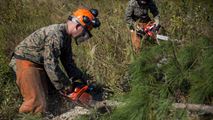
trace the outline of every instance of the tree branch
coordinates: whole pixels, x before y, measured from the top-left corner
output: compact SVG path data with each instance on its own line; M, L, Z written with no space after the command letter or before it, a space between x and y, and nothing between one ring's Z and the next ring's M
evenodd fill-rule
M172 106L177 109L186 109L192 111L203 111L204 112L213 114L213 106L206 105L196 104L189 104L185 103L187 104L183 103L173 103Z

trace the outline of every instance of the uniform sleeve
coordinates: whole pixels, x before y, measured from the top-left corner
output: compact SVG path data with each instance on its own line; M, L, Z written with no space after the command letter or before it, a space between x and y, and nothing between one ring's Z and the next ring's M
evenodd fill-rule
M74 61L72 56L73 56L71 45L71 44L70 40L67 44L67 46L65 50L65 52L64 50L61 56L61 61L69 77L73 79L71 80L78 80L76 79L84 80L83 76L83 72L77 67Z
M48 76L53 84L57 90L59 90L63 88L63 84L62 81L64 81L68 80L68 78L62 70L59 65L59 57L61 53L60 48L60 42L56 35L53 35L53 36L46 38L46 40L44 49L44 67L46 71Z
M159 16L159 12L157 7L154 1L152 0L150 0L149 5L148 4L151 14L152 12L153 17Z
M128 24L134 24L134 21L132 17L133 12L134 8L132 0L130 0L128 3L128 5L126 9L125 16L125 20L127 23Z

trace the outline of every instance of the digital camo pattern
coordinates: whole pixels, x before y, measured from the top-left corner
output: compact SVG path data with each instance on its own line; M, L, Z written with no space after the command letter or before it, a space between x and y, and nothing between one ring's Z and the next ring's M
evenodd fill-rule
M128 3L128 5L126 9L125 17L125 21L129 24L135 24L133 23L139 19L145 22L148 20L150 20L150 16L149 18L148 14L149 9L150 11L153 15L153 17L157 16L159 14L158 7L157 9L156 5L153 0L148 0L147 4L145 5L143 5L139 4L139 1L141 0L130 0Z
M39 29L30 35L26 38L16 47L14 52L15 56L15 57L13 56L10 64L13 68L15 71L15 60L17 57L20 58L31 61L44 66L44 68L48 75L51 81L57 89L59 89L63 88L63 84L62 81L66 81L69 79L68 78L62 70L59 65L59 60L61 60L61 62L65 69L69 77L72 77L76 79L81 79L82 73L76 66L72 58L71 42L71 38L69 36L66 32L66 29L67 25L65 24L54 24L56 25L52 25Z

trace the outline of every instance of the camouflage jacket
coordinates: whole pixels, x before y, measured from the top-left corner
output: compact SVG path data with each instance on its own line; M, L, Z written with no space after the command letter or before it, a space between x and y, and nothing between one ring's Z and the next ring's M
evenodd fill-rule
M149 9L150 11L153 15L153 17L157 16L159 13L158 9L155 4L153 0L148 0L148 3L147 4L142 6L141 3L140 5L138 1L140 0L130 0L128 3L128 7L126 8L125 19L125 20L128 24L132 24L139 19L143 21L141 22L146 22L150 21L150 16L149 18L148 13Z
M57 89L59 89L63 88L63 82L61 81L66 81L69 79L68 78L62 70L60 66L59 65L59 60L60 60L67 73L69 77L73 77L76 79L82 79L82 73L76 66L72 58L71 42L71 38L69 36L66 32L66 30L67 24L54 24L56 25L52 25L39 29L26 38L16 47L14 52L14 56L11 61L10 66L16 65L12 62L13 60L18 58L19 59L23 59L31 61L35 63L43 65L46 72L51 81Z

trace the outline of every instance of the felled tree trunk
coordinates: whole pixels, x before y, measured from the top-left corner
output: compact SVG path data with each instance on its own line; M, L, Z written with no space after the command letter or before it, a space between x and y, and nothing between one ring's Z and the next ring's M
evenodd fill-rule
M192 111L203 111L204 112L213 114L213 106L206 105L196 104L189 104L185 103L187 104L181 103L176 103L172 104L173 107L177 109L186 109Z
M104 100L106 101L100 101L102 102L97 101L93 101L94 103L92 104L94 104L92 108L88 109L83 107L77 106L72 109L71 109L68 111L58 116L56 116L51 120L74 120L80 117L81 116L85 115L89 115L93 113L91 112L95 109L100 112L110 112L110 109L113 107L115 107L122 104L123 103L120 103L116 101ZM102 108L104 109L101 109Z

